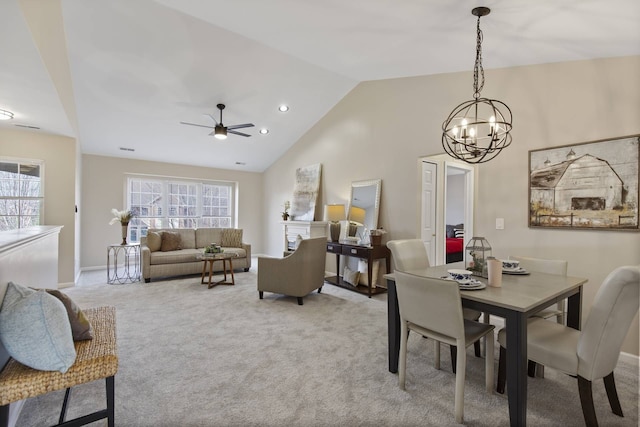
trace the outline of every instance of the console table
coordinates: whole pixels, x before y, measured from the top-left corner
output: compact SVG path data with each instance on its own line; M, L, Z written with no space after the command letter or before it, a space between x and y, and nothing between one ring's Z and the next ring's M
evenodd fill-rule
M332 242L327 242L327 252L336 254L336 267L337 271L336 276L332 276L325 278L326 282L349 290L368 295L369 299L373 295L386 292L386 288L372 286L373 281L372 266L373 261L379 259L385 259L386 263L386 272L390 272L390 250L385 246L378 245L374 246L364 246ZM340 255L363 259L367 260L368 268L368 286L366 289L352 285L344 281L340 276Z

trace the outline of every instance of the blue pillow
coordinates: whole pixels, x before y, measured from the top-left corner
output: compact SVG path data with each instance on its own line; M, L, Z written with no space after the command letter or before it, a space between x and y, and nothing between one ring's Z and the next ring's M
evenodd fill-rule
M62 302L43 290L36 291L9 281L0 312L0 339L10 356L22 364L38 370L66 372L75 362L76 356L71 327L67 312Z

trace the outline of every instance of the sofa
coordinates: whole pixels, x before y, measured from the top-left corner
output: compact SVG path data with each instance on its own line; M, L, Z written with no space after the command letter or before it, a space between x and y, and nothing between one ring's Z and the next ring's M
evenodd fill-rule
M198 257L204 253L204 248L214 243L220 245L225 252L234 253L238 256L232 259L233 268L248 271L251 266L251 245L246 243L242 242L242 229L224 228L200 228L196 229L148 229L147 236L141 238L140 242L142 270L142 276L147 284L154 278L202 273L203 263ZM222 271L222 262L215 263L214 268L218 268Z

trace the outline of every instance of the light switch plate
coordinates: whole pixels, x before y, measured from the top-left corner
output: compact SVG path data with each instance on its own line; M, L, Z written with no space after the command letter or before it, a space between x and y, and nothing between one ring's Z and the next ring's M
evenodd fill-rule
M504 218L496 218L496 229L500 230L504 229Z

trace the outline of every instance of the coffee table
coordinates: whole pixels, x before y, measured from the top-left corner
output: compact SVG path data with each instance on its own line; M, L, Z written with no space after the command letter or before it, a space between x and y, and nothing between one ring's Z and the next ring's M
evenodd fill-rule
M208 289L209 289L218 285L235 285L232 262L232 258L238 256L234 253L213 253L203 254L199 257L203 262L203 269L201 279L201 284L208 284ZM217 282L212 283L213 269L213 265L215 261L222 261L224 278ZM207 275L207 265L208 267L208 283L205 283L205 275ZM231 276L231 282L227 281L227 273L229 272Z

